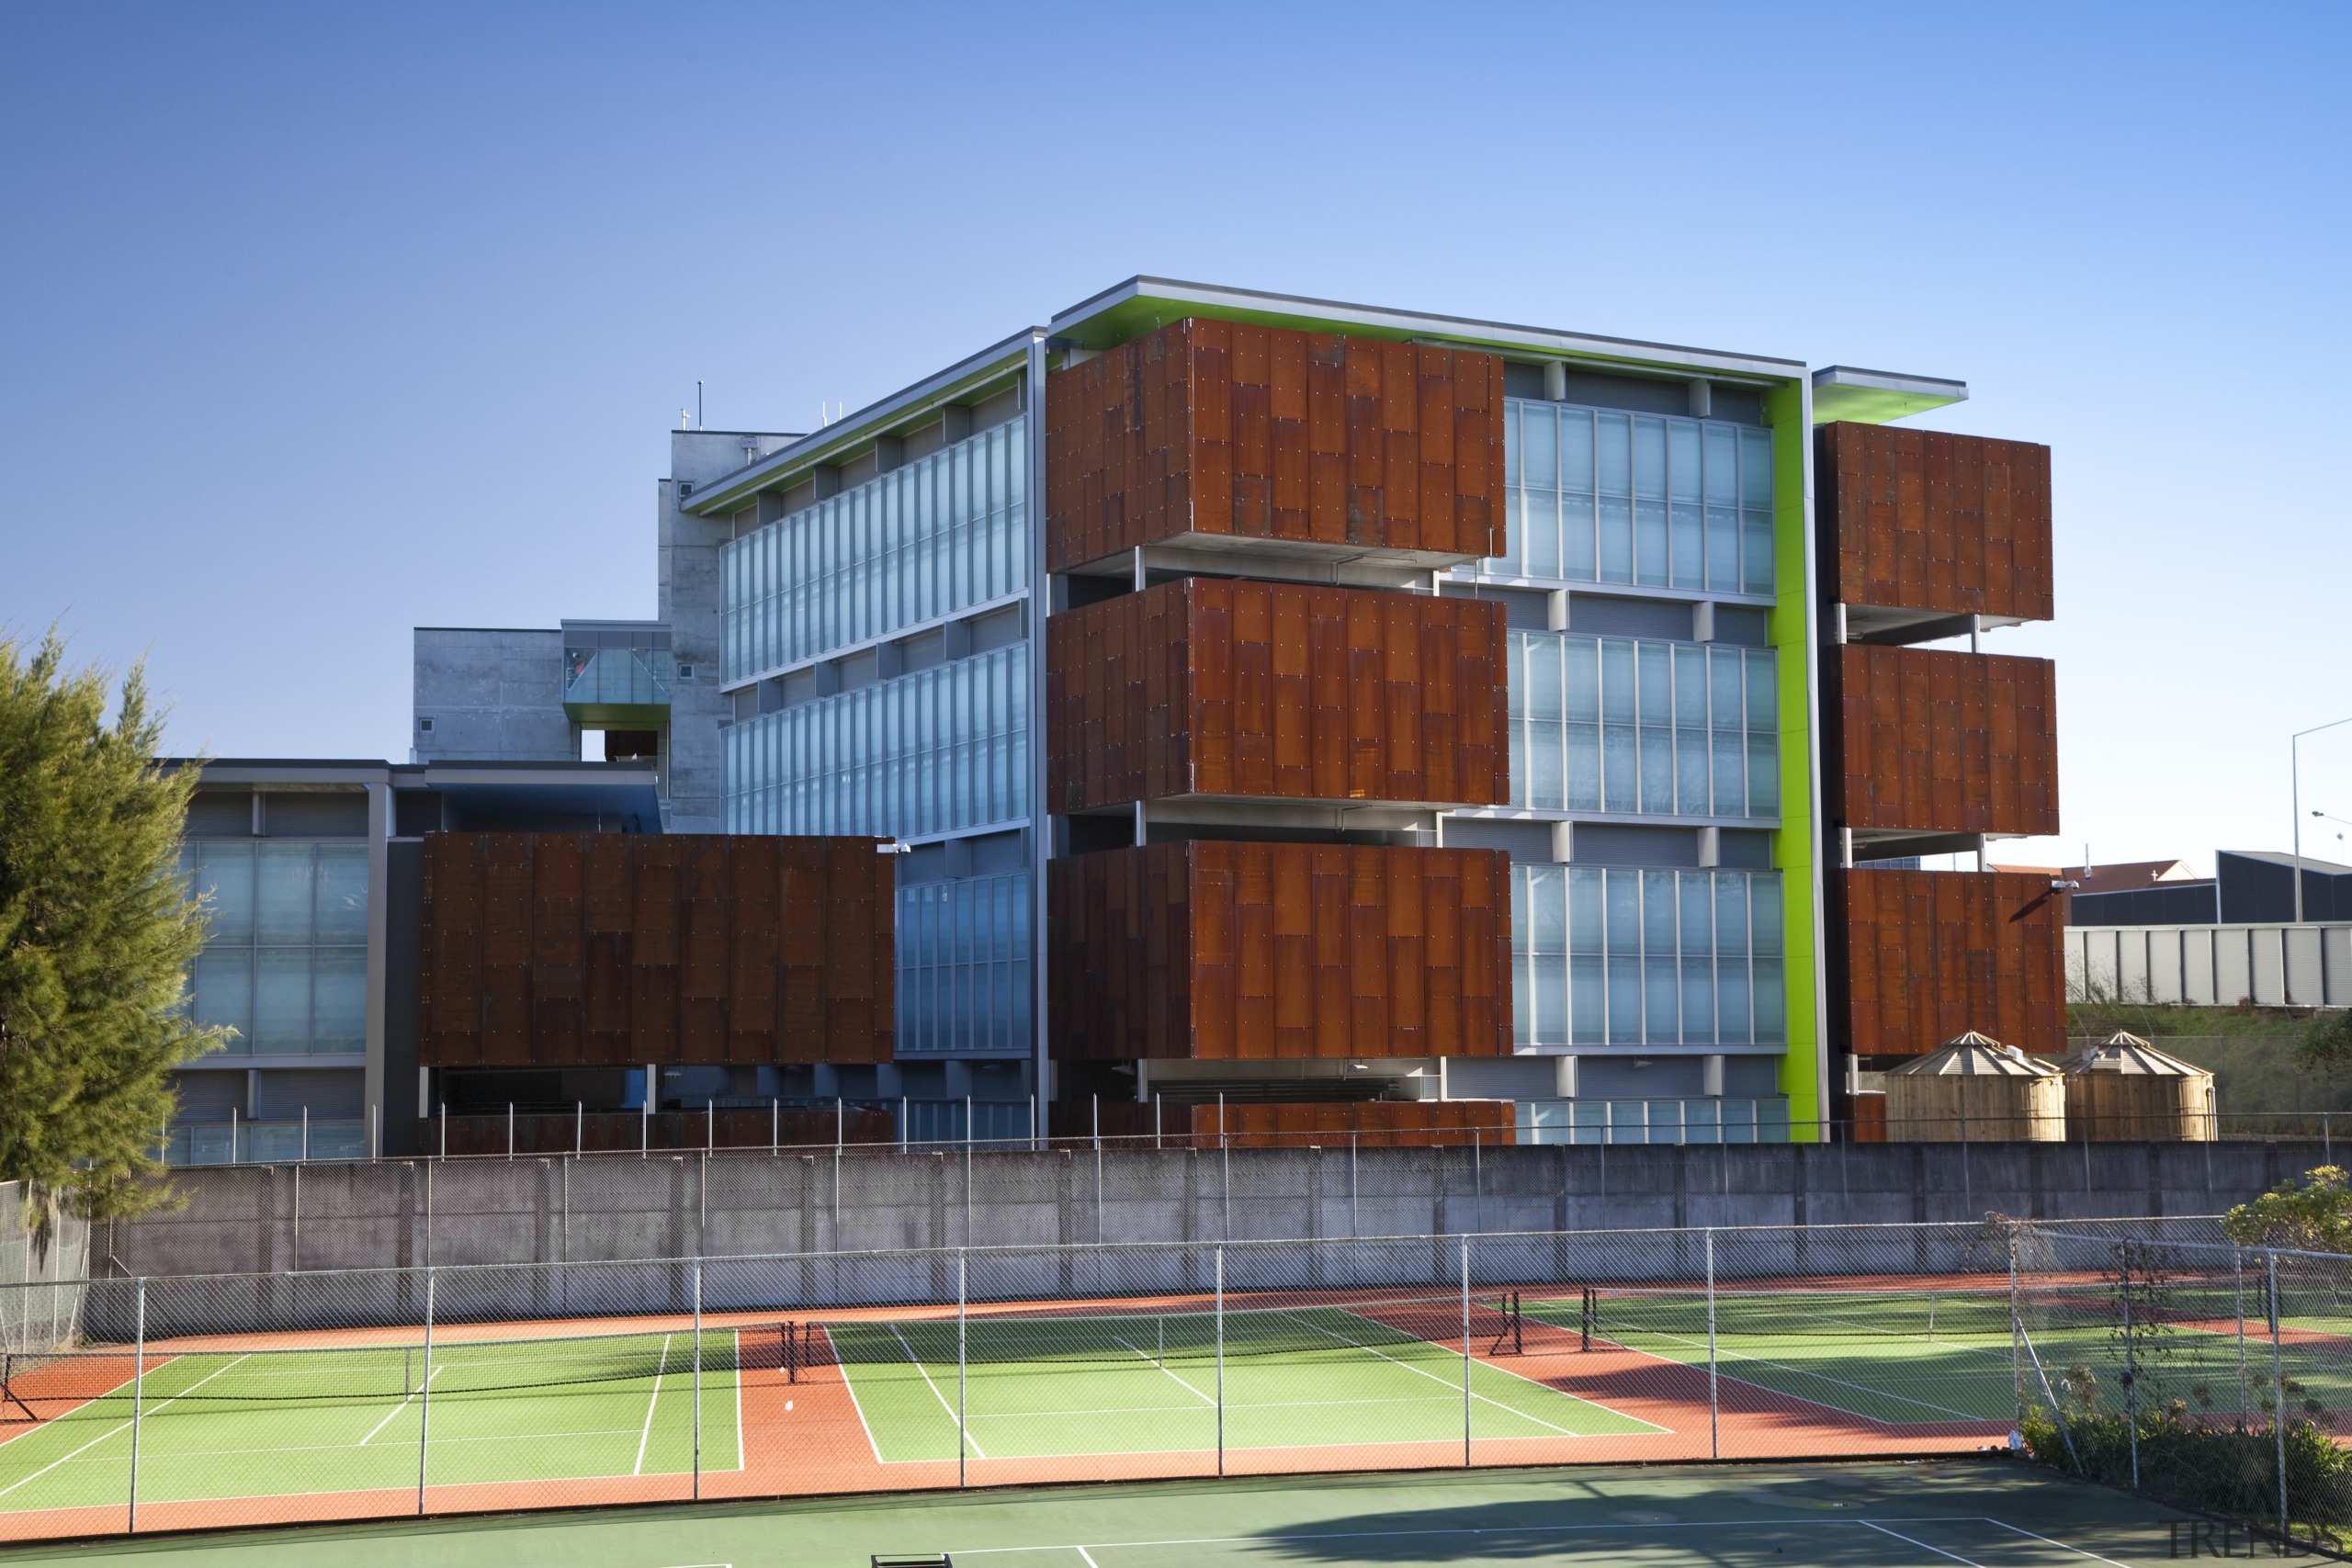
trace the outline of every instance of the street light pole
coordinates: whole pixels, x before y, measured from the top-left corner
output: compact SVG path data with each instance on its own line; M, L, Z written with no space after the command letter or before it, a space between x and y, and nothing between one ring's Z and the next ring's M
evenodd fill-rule
M2299 742L2304 736L2352 723L2352 716L2290 735L2290 807L2294 814L2293 850L2293 919L2296 924L2301 924L2304 915L2302 870L2300 851L2300 834L2301 816L2300 806Z

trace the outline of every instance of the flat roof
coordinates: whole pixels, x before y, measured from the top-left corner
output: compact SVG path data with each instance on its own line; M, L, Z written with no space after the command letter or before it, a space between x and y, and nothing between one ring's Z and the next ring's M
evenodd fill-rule
M1527 358L1556 358L1753 383L1784 382L1805 376L1804 361L1380 307L1137 275L1057 314L1046 326L1031 326L741 468L698 486L682 509L697 516L734 509L753 492L875 436L878 428L941 404L1017 367L1038 338L1061 346L1098 348L1114 345L1190 315L1305 330L1346 329L1351 334L1514 352Z
M233 757L209 758L172 756L156 759L166 772L199 766L208 777L233 783L269 782L266 775L315 775L334 773L379 776L387 781L424 788L493 782L505 783L537 775L554 782L575 781L582 785L598 785L640 778L650 781L657 771L651 762L623 761L473 761L451 760L395 763L380 759L271 758Z
M1965 381L1832 365L1813 371L1813 420L1815 424L1835 422L1882 423L1966 400L1970 392Z

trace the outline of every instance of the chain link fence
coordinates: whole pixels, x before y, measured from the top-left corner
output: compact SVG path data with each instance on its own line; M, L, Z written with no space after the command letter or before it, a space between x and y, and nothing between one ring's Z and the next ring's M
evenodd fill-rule
M2110 1240L2024 1229L2018 1234L2014 1321L2018 1359L2019 1425L2037 1459L2088 1479L2127 1488L2185 1509L2238 1522L2278 1543L2342 1556L2352 1529L2352 1258L2173 1238L2116 1237Z
M24 1353L70 1342L80 1336L82 1278L90 1271L90 1237L87 1223L62 1206L45 1206L19 1181L0 1185L0 1353Z
M2352 1260L2233 1250L2210 1219L2015 1223L1995 1215L1979 1224L1551 1232L1298 1241L1005 1247L82 1280L77 1329L59 1344L10 1350L0 1371L0 1538L19 1539L520 1507L1111 1479L1542 1463L1924 1454L2030 1444L2037 1457L2143 1491L2307 1534L2335 1517L2334 1328ZM2199 1443L2224 1442L2245 1482L2223 1509L2188 1495L2211 1479Z

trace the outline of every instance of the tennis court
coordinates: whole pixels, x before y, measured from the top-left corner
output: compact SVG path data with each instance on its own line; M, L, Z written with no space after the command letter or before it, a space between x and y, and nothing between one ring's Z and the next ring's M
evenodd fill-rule
M1855 1568L2134 1568L2191 1555L2250 1555L2248 1537L2111 1490L2073 1483L2018 1461L1985 1457L1925 1463L1567 1468L1184 1481L653 1507L298 1528L182 1539L21 1549L7 1560L30 1568L186 1558L193 1568L301 1568L326 1560L343 1568L401 1568L424 1561L450 1568L505 1568L529 1562L595 1567L865 1568L876 1557L950 1562L954 1568L1242 1568L1317 1563L1335 1568L1437 1562L1457 1568L1489 1568L1572 1558L1648 1568L1701 1560L1742 1568L1829 1562Z
M1713 1301L1693 1291L1595 1291L1589 1302L1550 1300L1527 1303L1529 1314L1662 1361L1703 1368L1713 1354L1718 1379L1808 1402L1887 1427L1994 1422L2004 1434L2016 1416L2016 1361L2007 1283L1972 1288L1718 1292ZM2078 1358L2087 1339L2104 1332L2102 1327L2050 1335L2043 1353Z
M2246 1430L2352 1431L2344 1290L2320 1268L2193 1247L2124 1255L2105 1243L2012 1273L1954 1247L1939 1270L1782 1273L1713 1234L1630 1233L1631 1237L1539 1236L1459 1241L813 1257L671 1261L559 1271L93 1282L77 1339L54 1348L0 1353L0 1540L633 1503L922 1492L968 1487L1523 1465L1936 1456L2007 1447L2023 1402L2098 1416L2132 1398ZM1927 1236L1905 1232L1840 1249L1891 1263ZM1611 1271L1591 1285L1555 1270L1589 1259ZM357 1308L389 1317L379 1327L335 1321Z
M119 1529L133 1461L133 1414L136 1407L139 1496L149 1524L192 1517L185 1504L335 1496L370 1500L369 1511L399 1511L391 1494L413 1503L419 1487L481 1490L560 1481L630 1482L741 1469L742 1444L736 1372L745 1335L725 1327L703 1331L699 1370L692 1329L514 1339L200 1348L150 1346L141 1370L126 1352L28 1358L6 1377L0 1415L0 1508L11 1515L87 1512Z
M1484 1298L1458 1317L1449 1301L1245 1310L1218 1314L1194 1310L1104 1315L836 1324L825 1330L884 1463L956 1456L959 1431L968 1459L1025 1459L1156 1452L1200 1454L1394 1444L1461 1443L1465 1427L1489 1438L1568 1439L1659 1433L1665 1428L1521 1373L1498 1356L1498 1342L1511 1327L1507 1310ZM1474 1336L1466 1346L1453 1331L1467 1317Z

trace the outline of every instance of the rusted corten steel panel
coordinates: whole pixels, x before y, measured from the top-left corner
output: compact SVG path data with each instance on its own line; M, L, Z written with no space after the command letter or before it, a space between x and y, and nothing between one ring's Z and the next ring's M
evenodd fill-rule
M1827 770L1840 787L1836 817L1845 826L1859 829L2047 835L2059 831L2053 664L2047 660L1916 648L1848 644L1825 661Z
M894 1024L894 869L871 839L695 835L449 833L427 836L424 855L420 1062L431 1066L882 1062L891 1058Z
M1049 865L1049 936L1054 1055L1069 1060L1322 1058L1508 1055L1510 1049L1508 856L1493 851L1193 840L1061 858Z
M2031 1052L2060 1053L2065 1049L2065 993L2063 946L2064 902L2045 876L2024 874L1856 869L1831 873L1838 908L1835 963L1845 970L1845 1018L1833 1014L1833 1029L1847 1034L1841 1048L1863 1055L1924 1055L1969 1029Z
M1192 535L1476 558L1504 553L1503 361L1483 353L1187 318L1048 378L1046 507L1049 570L1070 570L1132 549Z
M1190 577L1056 615L1048 621L1048 787L1052 811L1067 813L1181 795L1496 805L1509 799L1503 614L1496 604L1374 591Z
M2034 444L1881 425L1832 423L1816 429L1816 492L1823 590L1828 599L1851 604L2040 620L2053 616L2050 448Z

